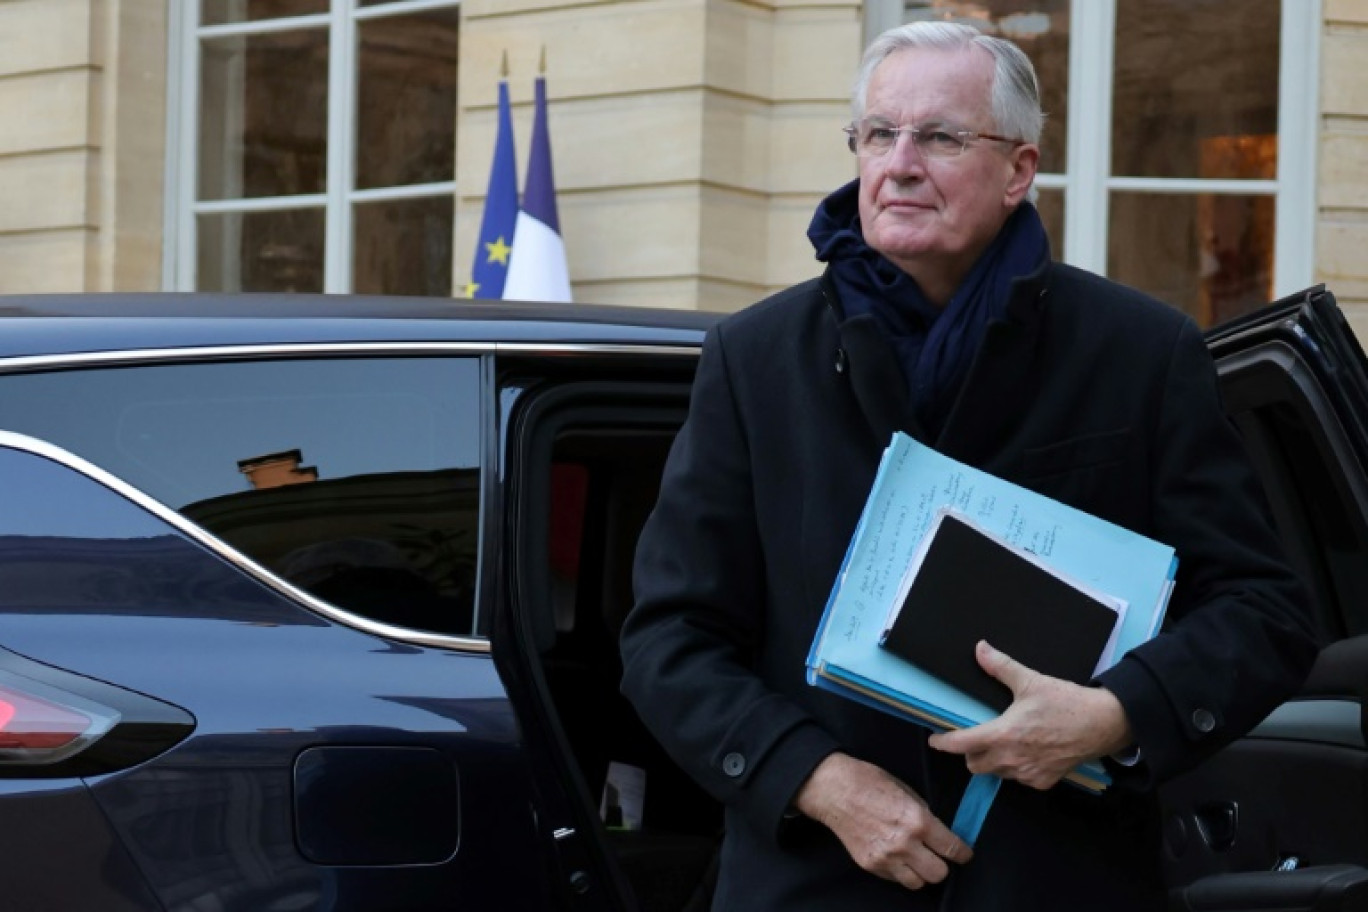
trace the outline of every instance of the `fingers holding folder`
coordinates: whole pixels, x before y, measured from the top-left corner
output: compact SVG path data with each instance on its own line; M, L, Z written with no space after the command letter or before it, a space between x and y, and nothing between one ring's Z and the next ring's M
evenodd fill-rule
M964 756L971 773L991 773L1041 790L1051 788L1081 763L1123 750L1131 743L1130 727L1118 699L1104 688L1082 685L1041 674L980 640L974 654L983 671L1010 689L1013 701L1001 715L980 725L933 735L928 742L935 749Z

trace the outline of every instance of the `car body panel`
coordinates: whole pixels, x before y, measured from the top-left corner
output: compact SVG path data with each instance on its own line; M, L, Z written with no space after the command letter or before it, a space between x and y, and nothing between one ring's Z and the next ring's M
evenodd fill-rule
M8 822L0 830L0 858L6 859L3 905L15 910L88 910L92 898L97 898L102 912L145 912L164 909L90 791L79 779L27 780L0 780L0 817ZM15 862L26 866L21 872L11 873Z
M23 551L11 546L4 565L5 646L31 659L194 708L195 733L162 755L125 771L86 778L89 791L166 909L193 908L202 896L213 894L220 909L324 908L445 908L452 896L466 896L477 908L513 899L534 908L546 902L546 883L526 876L526 864L540 855L518 723L489 657L389 641L321 617L201 545L183 530L70 467L13 447L22 441L9 434L4 477L51 494L66 516L46 536L12 534L51 524L30 509L4 519L3 542L23 539ZM319 748L420 749L441 755L460 791L446 838L465 849L440 859L380 857L366 863L316 865L297 848L296 835L311 824L301 818L298 758ZM373 755L371 782L388 779L383 752ZM16 472L15 459L42 460L36 473ZM10 819L10 808L0 799L0 816ZM348 776L364 783L353 762Z

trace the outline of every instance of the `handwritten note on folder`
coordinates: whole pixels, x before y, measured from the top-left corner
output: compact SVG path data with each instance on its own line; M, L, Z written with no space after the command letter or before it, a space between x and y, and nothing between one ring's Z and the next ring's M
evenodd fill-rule
M1173 549L1111 523L958 462L898 432L886 450L807 658L809 683L939 731L970 726L992 719L997 711L879 645L889 618L907 590L906 569L913 565L924 537L942 511L953 510L987 533L1035 555L1043 565L1083 587L1110 596L1119 607L1118 622L1098 668L1108 667L1127 651L1154 636L1162 622L1178 564ZM1075 770L1068 779L1087 790L1100 791L1111 782L1102 765L1094 761Z

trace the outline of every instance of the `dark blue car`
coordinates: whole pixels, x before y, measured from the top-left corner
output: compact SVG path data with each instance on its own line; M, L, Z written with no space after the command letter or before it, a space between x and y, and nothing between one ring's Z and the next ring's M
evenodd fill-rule
M665 757L618 694L617 630L631 603L631 558L671 441L682 420L707 314L341 297L121 295L0 298L0 909L30 910L658 910L706 909L721 810ZM1368 384L1363 357L1328 293L1316 288L1213 335L1229 406L1262 472L1291 556L1312 584L1314 613L1330 646L1301 699L1280 709L1256 733L1166 789L1165 857L1177 908L1357 908L1368 899L1368 773L1362 701L1368 675Z

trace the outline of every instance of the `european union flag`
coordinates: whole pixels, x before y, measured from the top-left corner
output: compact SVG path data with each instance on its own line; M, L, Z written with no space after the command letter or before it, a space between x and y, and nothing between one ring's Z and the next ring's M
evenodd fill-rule
M515 153L508 85L506 79L499 80L498 125L494 155L472 271L472 279L466 290L468 298L500 299L503 295L518 212Z

